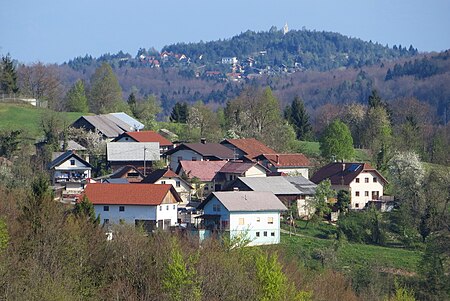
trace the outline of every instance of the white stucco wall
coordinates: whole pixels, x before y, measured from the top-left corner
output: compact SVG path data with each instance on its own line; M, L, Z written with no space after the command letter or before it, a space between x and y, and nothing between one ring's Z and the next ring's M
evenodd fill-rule
M350 183L350 187L349 191L351 194L351 204L350 209L363 209L367 202L372 199L372 192L378 191L378 195L381 196L383 195L383 183L381 179L375 172L367 171L363 171ZM377 179L375 183L373 180L373 177ZM355 182L359 177L359 183ZM366 183L366 178L368 178L368 183ZM357 196L357 192L359 192L359 196ZM366 196L366 192L368 192L368 196Z
M296 167L292 168L285 167L281 168L275 168L275 171L284 173L290 175L300 175L306 178L307 179L309 179L309 172L308 168L300 168Z
M91 167L88 167L83 163L74 157L70 157L70 158L54 168L53 179L53 184L57 181L64 181L64 179L68 179L74 176L72 173L77 174L82 174L81 178L91 178ZM70 163L74 163L73 165Z
M254 166L245 172L244 176L247 177L266 177L266 171L261 167Z
M197 161L203 161L203 157L201 156L197 153L191 150L179 150L171 155L170 156L170 169L174 171L177 169L180 160L189 161L193 161L192 159L195 157ZM179 161L178 157L182 157Z
M181 200L182 199L183 203L178 204L184 206L190 201L191 197L191 190L188 184L185 182L179 179L175 178L168 178L164 177L155 182L155 184L171 184L175 189L180 196ZM177 182L180 182L180 187L177 187Z

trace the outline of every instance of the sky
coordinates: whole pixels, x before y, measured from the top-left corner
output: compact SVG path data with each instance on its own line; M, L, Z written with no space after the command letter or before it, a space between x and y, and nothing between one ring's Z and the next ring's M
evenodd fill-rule
M155 48L159 50L166 45L179 42L192 42L207 41L230 38L248 30L259 31L268 31L272 25L282 28L286 22L290 29L302 29L337 32L346 35L391 46L399 44L408 48L411 44L421 52L440 51L450 49L450 0L307 0L273 1L257 0L230 0L226 1L216 0L167 1L137 0L120 1L114 0L79 0L75 1L53 0L0 0L0 55L10 54L12 58L28 64L37 62L50 63L62 63L78 56L89 54L96 57L106 53L116 53L121 50L135 56L139 48Z

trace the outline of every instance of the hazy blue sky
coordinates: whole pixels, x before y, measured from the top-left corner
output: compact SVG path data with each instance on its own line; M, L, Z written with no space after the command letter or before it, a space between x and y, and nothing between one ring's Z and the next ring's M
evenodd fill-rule
M247 30L261 31L267 30L273 25L281 28L286 21L291 29L300 29L304 27L311 30L338 32L349 36L391 45L400 44L407 47L411 44L421 51L440 51L450 48L450 0L310 0L274 1L236 0L224 1L212 0L170 1L130 0L126 1L108 0L79 0L75 1L53 0L0 0L0 54L10 53L13 58L27 63L41 61L48 63L55 62L61 63L77 56L88 54L98 56L106 52L115 53L121 50L128 52L134 56L140 47L161 49L165 45L177 42L188 42L207 41L228 38Z

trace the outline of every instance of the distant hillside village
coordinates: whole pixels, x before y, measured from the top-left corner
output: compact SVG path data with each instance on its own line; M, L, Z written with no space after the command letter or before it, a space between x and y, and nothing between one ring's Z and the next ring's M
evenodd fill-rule
M313 165L305 155L300 153L279 153L254 138L234 139L225 139L218 143L212 143L203 139L196 143L185 143L171 140L167 129L156 132L143 129L141 123L123 112L102 115L82 116L72 124L73 128L98 134L106 147L104 152L96 155L105 158L109 174L94 177L87 148L73 140L67 141L64 152L52 154L53 159L48 165L56 200L73 205L86 199L94 205L95 215L100 217L101 223L107 231L109 224L126 223L143 226L149 232L159 229L172 229L176 227L201 233L199 237L205 238L217 233L228 233L231 237L246 235L251 245L275 244L280 241L280 220L309 219L315 213L316 189L325 180L334 191L346 191L352 199L345 210L364 210L373 205L381 211L392 211L393 197L384 195L384 187L388 182L375 168L364 162L333 162L310 174ZM322 199L333 209L325 218L333 222L337 221L341 208L336 207L336 197L326 196ZM42 145L37 143L38 152Z

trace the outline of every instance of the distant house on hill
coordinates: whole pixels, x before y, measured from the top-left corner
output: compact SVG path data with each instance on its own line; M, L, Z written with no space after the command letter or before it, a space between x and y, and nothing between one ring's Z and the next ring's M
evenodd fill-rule
M280 213L288 209L279 201L279 199L270 192L238 191L230 191L226 192L214 192L197 208L203 210L204 214L200 217L205 228L210 230L223 231L229 234L230 238L236 237L240 237L249 241L249 246L259 245L278 244L280 241Z
M166 229L177 224L177 213L178 203L182 201L172 185L164 184L96 184L87 184L84 194L94 206L95 214L100 216L103 224L117 223L122 222L138 225L143 225L146 230L150 231L157 228L162 229Z
M351 199L350 209L362 209L370 202L380 203L391 199L383 196L384 187L388 182L378 171L367 163L343 162L335 162L327 165L318 170L311 178L311 181L317 184L327 179L331 181L332 188L337 191L342 190L348 191L350 193Z
M173 148L173 143L158 133L153 131L135 131L133 132L125 132L123 133L113 140L113 142L158 142L160 146L160 152L161 154Z
M124 113L120 112L121 113L113 113L100 115L88 116L90 115L82 116L75 121L71 126L75 128L82 128L88 131L92 131L101 133L105 138L110 140L115 138L124 132L135 131L142 129L144 125L135 119Z
M276 153L275 151L256 139L254 138L244 138L242 139L226 139L221 142L221 144L232 150L235 155L236 159L241 159L249 161L254 161L254 158L262 154L267 153Z
M311 163L309 159L304 155L300 153L286 154L279 154L275 153L269 154L265 153L260 155L256 157L256 160L273 173L285 174L288 175L301 175L306 178L309 178L309 168L311 167Z
M179 145L175 148L168 151L163 155L168 157L170 162L169 165L171 170L177 170L180 161L215 161L230 160L234 159L234 155L233 151L226 147L218 143L206 143L203 139L202 143L183 143Z

